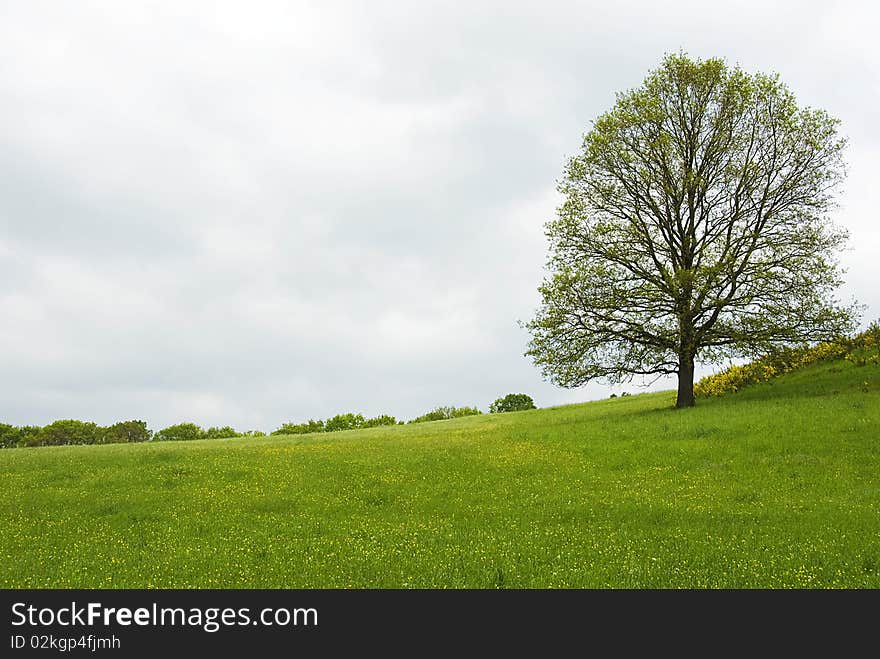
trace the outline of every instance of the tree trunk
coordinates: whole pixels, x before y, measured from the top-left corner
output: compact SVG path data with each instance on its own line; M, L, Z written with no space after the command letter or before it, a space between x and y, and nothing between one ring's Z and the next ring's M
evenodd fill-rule
M695 399L693 390L694 378L694 359L692 356L684 355L679 358L678 384L676 408L694 407L695 403Z

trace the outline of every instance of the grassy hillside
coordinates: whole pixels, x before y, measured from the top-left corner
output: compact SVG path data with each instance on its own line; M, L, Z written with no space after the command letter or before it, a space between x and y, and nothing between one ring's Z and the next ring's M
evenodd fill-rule
M0 587L880 587L880 367L834 362L817 365L729 396L705 400L692 410L672 411L673 393L641 395L572 406L413 425L297 437L0 450Z

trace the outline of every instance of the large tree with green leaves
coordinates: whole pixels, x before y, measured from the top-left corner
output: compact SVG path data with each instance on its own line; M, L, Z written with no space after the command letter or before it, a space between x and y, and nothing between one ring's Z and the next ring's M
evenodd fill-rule
M596 120L579 153L570 159L558 187L564 199L556 218L547 223L550 274L540 288L544 303L528 326L532 336L528 353L551 381L570 388L595 379L616 384L639 375L678 374L677 407L693 406L694 363L749 356L780 346L825 339L852 330L856 306L843 306L833 297L842 275L835 256L848 236L829 219L835 186L842 180L845 140L838 135L838 121L822 110L799 107L789 89L774 75L750 74L719 59L695 60L678 53L667 57L640 87L618 95L614 107Z

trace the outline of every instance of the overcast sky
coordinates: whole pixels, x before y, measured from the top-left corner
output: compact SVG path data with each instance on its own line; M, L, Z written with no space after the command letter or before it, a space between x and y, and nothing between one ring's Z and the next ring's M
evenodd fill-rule
M138 417L155 429L180 421L270 430L283 423L353 411L408 419L442 404L487 406L506 392L528 392L541 407L608 396L612 389L596 385L565 391L545 382L523 353L529 337L516 323L534 315L547 251L542 224L554 215L557 179L595 117L612 106L615 92L637 86L666 53L681 49L697 57L722 56L750 71L778 72L804 105L822 107L842 120L850 168L835 218L852 232L844 300L853 296L868 306L864 321L880 317L878 189L880 80L879 17L869 2L366 2L0 2L0 422L42 425L62 417L107 423Z

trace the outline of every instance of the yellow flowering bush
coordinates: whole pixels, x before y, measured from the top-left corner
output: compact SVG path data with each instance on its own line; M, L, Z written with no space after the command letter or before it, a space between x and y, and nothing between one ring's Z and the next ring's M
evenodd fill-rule
M843 359L858 366L870 364L880 364L880 323L874 321L865 331L853 337L796 348L783 348L763 356L748 364L731 366L716 374L702 378L694 387L694 392L697 397L719 396L737 391L749 385L770 380L774 377L814 363L839 359Z

